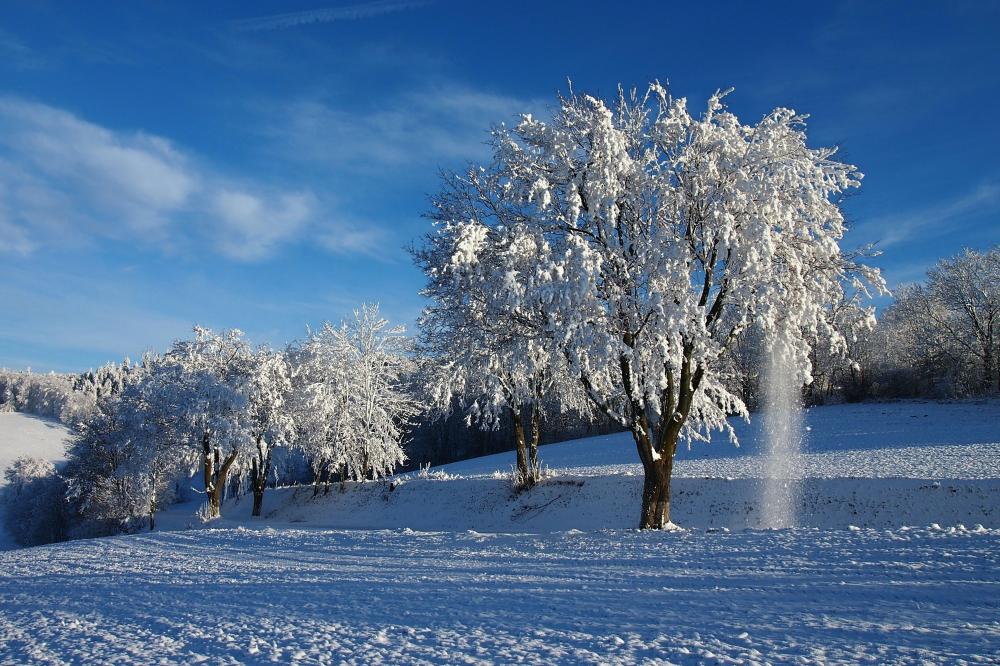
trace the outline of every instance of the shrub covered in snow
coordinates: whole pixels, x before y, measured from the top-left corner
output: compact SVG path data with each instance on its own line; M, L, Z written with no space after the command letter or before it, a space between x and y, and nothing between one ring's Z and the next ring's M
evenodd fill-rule
M36 458L23 457L17 459L5 470L4 475L7 484L0 492L0 503L3 509L0 513L4 518L8 531L19 545L30 546L64 540L66 536L68 517L65 495L65 481L57 472L52 462Z

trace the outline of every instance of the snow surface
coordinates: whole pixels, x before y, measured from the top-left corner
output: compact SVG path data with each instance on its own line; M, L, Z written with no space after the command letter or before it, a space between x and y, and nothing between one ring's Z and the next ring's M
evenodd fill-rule
M66 427L55 421L15 412L0 412L0 489L7 483L2 473L17 457L26 456L48 459L58 464L64 461L66 444L70 433ZM5 529L4 522L0 515L0 550L17 546Z
M509 470L514 456L503 454L398 477L390 482L354 484L313 499L310 487L267 490L264 519L250 519L250 497L225 502L222 519L204 525L195 517L197 503L180 504L158 516L161 532L0 552L0 663L112 662L327 663L659 662L664 663L996 663L1000 648L1000 403L910 403L818 407L808 413L800 528L755 530L759 503L759 445L752 426L741 426L742 448L719 442L680 452L672 516L683 531L652 533L635 531L642 477L628 436L599 437L542 447L540 458L558 473L528 492L516 494L496 470Z
M799 476L807 478L878 477L982 479L1000 477L1000 400L974 402L937 402L907 401L888 403L837 405L812 408L806 412L804 424L807 428ZM741 444L737 448L718 432L709 444L698 442L679 449L673 476L695 478L714 477L761 478L764 438L761 433L762 419L754 417L749 424L741 420L733 421ZM542 463L558 474L594 476L629 473L642 475L635 446L628 432L542 446L538 454ZM441 466L440 471L460 476L488 476L497 471L509 471L515 463L513 451Z
M842 663L993 663L1000 650L1000 616L997 612L1000 530L919 529L791 530L730 533L617 531L536 535L459 532L280 530L206 530L120 537L0 553L0 661L11 663L115 662L309 663L591 663L628 662L749 664L787 661Z
M16 412L0 412L0 487L6 483L1 473L17 458L23 456L43 458L58 463L63 461L65 456L65 448L69 434L67 428L58 422Z

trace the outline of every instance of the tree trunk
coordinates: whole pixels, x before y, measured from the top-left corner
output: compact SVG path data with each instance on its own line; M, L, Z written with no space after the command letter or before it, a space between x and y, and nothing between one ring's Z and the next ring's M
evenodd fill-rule
M528 466L526 438L523 423L519 411L516 407L511 407L511 411L514 428L516 450L518 485L522 487L530 487L532 484L532 478Z
M652 461L650 465L644 465L644 478L641 513L639 529L663 529L671 522L670 513L670 502L671 465L665 465L662 460Z
M270 447L266 447L262 436L257 436L256 448L257 452L251 462L251 483L253 495L253 501L252 516L258 517L261 516L263 499L267 478L269 474L271 463L271 454Z
M221 507L222 497L224 492L226 479L231 468L238 456L238 451L234 448L220 465L215 473L211 489L206 491L208 498L208 515L210 519L221 516ZM217 461L221 459L221 453L217 448L215 457Z
M529 450L529 469L533 483L540 481L540 466L538 458L538 453L541 431L541 410L540 405L536 404L532 406L532 435Z
M202 436L203 458L203 473L204 487L207 494L212 487L214 470L210 431L206 430Z
M648 421L642 417L632 432L644 470L644 479L639 529L662 529L671 524L671 485L673 464L682 424L690 407L690 394L681 398L681 412L673 418L659 423L657 428L652 432L647 428ZM660 444L656 447L652 446L654 441Z

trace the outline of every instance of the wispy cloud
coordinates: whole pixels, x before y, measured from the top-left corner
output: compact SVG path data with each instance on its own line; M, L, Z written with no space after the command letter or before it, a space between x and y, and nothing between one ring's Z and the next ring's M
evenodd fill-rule
M0 28L0 61L15 69L30 70L41 68L45 66L45 60L41 54L27 45L22 39Z
M253 260L270 255L280 243L299 234L307 224L314 208L313 198L307 194L283 194L269 201L245 191L224 189L212 194L212 208L221 223L217 231L217 243L222 252L236 259Z
M347 236L366 233L329 218L329 212L310 191L292 191L221 171L164 138L146 133L114 131L81 119L64 110L16 98L0 98L0 254L26 255L48 244L83 243L115 240L171 251L188 244L204 245L227 257L248 262L270 256L283 245L313 234L326 246L325 235L338 225ZM350 252L360 246L357 240L338 246L337 252Z
M457 165L488 156L488 128L499 123L516 121L520 113L541 111L544 103L468 88L453 84L442 84L419 90L404 91L379 100L377 108L349 108L335 101L314 98L298 100L276 114L282 121L267 130L286 158L323 163L357 172L371 173L417 166L432 170L440 166Z
M292 28L310 24L362 20L421 7L430 4L429 0L379 0L375 1L340 7L324 8L231 21L232 28L243 31L256 31Z
M884 248L904 243L919 235L924 238L930 235L937 235L936 229L942 234L951 232L960 218L987 213L1000 209L1000 180L981 184L972 190L950 200L916 210L882 216L865 223L863 228L867 235L878 241L879 247Z

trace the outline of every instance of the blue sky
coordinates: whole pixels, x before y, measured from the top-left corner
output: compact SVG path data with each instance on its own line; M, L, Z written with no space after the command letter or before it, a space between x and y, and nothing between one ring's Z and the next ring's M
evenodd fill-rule
M697 105L717 88L735 87L729 107L748 122L781 105L809 113L812 144L835 145L867 175L861 190L844 204L852 225L847 247L879 240L884 253L877 261L892 285L919 279L933 262L964 247L985 248L1000 240L1000 3L705 3L483 3L388 0L369 2L58 3L5 1L0 17L0 366L76 371L184 337L192 324L243 328L253 340L278 345L302 335L305 325L338 320L363 301L380 301L387 315L410 325L419 313L421 278L403 248L426 230L427 197L437 189L438 172L486 158L486 129L526 111L544 115L569 76L576 89L611 96L617 86L668 80L671 91Z

